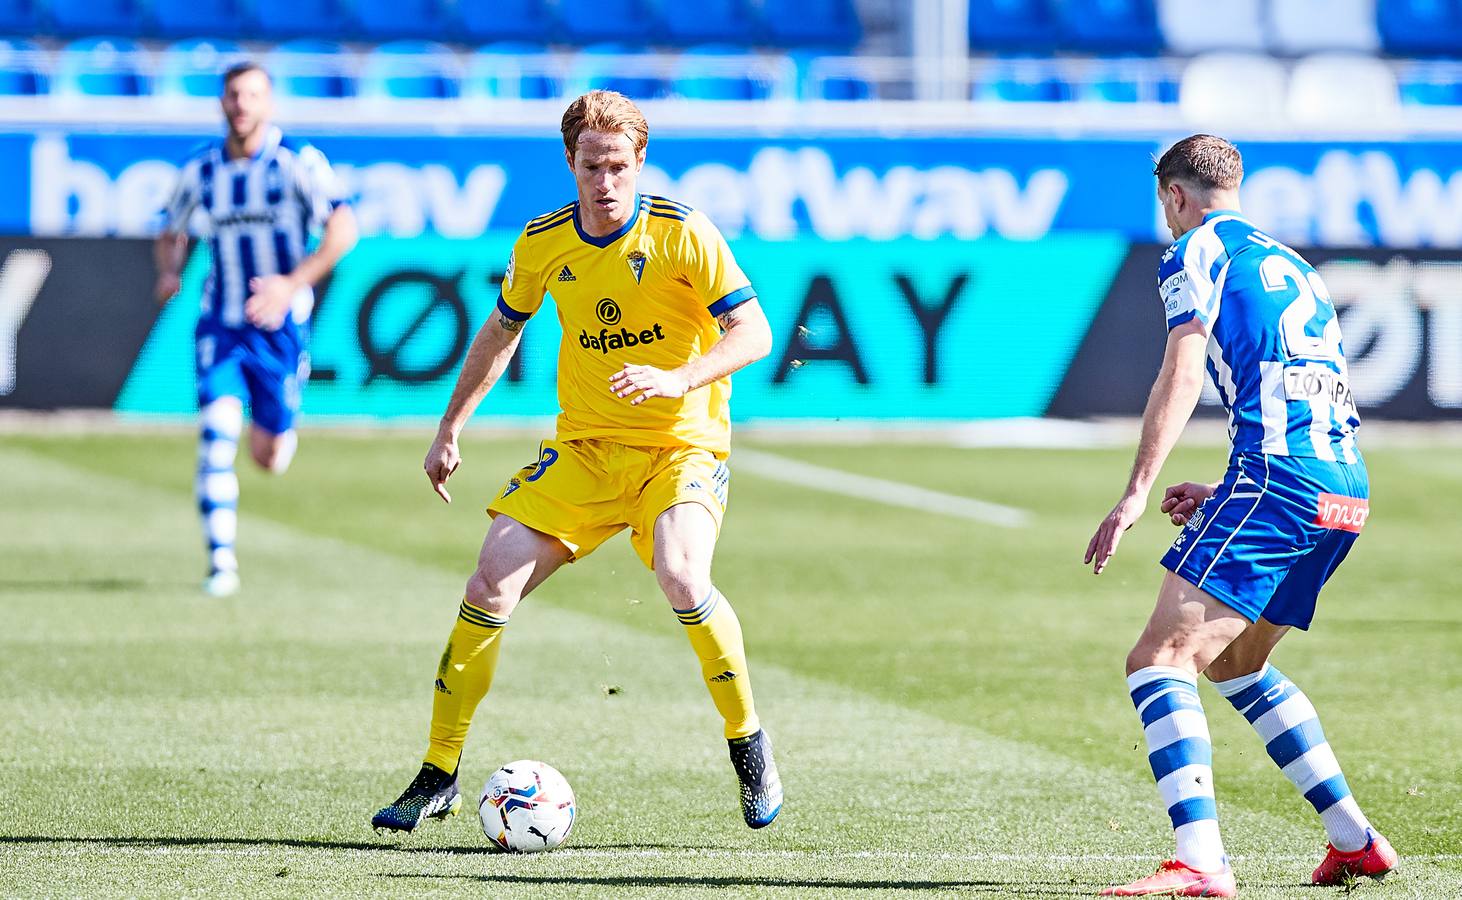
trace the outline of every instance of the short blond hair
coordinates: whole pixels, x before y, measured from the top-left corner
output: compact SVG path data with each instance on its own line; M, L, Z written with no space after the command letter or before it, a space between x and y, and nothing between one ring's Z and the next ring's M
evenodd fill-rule
M1207 134L1195 134L1176 143L1157 160L1154 169L1160 187L1165 188L1176 180L1205 191L1217 189L1231 190L1239 187L1244 174L1241 154L1232 143L1220 137Z
M641 110L627 97L615 91L594 90L580 96L569 105L562 118L561 131L566 149L571 155L575 152L580 135L585 131L623 134L631 139L636 155L645 150L648 140L648 124Z

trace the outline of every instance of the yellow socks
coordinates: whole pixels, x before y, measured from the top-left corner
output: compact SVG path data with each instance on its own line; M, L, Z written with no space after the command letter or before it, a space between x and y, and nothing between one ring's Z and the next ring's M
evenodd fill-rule
M675 611L700 661L702 673L714 703L725 722L725 737L731 739L752 735L761 728L755 712L741 628L737 616L729 603L714 586L704 599L693 609Z
M470 605L464 600L439 665L435 687L429 749L424 761L448 772L455 772L475 709L489 691L498 659L503 628L508 620Z

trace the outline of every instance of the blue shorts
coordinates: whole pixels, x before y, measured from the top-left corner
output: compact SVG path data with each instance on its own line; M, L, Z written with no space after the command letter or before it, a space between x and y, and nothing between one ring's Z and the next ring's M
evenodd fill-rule
M252 328L230 329L200 321L196 333L196 358L199 408L223 396L237 397L248 406L253 423L270 432L280 434L291 430L299 409L302 385L308 379L309 361L306 345L306 327L290 321L274 332Z
M1162 566L1254 621L1261 617L1274 624L1308 629L1320 590L1347 555L1368 516L1368 475L1363 461L1351 464L1297 457L1245 453L1234 456L1219 488L1195 513L1161 561Z

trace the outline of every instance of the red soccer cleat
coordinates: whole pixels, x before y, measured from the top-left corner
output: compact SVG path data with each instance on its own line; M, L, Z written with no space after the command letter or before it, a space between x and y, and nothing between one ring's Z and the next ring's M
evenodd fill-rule
M1398 855L1386 839L1373 830L1368 829L1369 841L1363 849L1351 852L1338 851L1333 845L1327 845L1327 855L1312 875L1312 884L1331 886L1342 885L1348 880L1362 876L1380 878L1395 868L1399 861Z
M1205 872L1194 869L1177 860L1168 860L1161 863L1154 874L1137 880L1129 884L1110 887L1103 890L1100 895L1124 897L1158 895L1177 897L1236 897L1236 884L1231 868L1225 866L1221 871Z

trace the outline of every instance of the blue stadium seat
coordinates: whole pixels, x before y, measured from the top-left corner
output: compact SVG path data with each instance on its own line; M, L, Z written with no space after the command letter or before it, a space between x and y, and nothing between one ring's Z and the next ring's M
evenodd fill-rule
M871 99L875 93L872 83L860 74L841 71L819 72L818 60L827 55L811 50L792 51L789 56L796 67L799 87L797 93L798 97L805 100L856 101Z
M0 0L0 34L22 35L29 36L34 35L39 29L40 14L36 0Z
M1462 0L1385 0L1377 3L1378 25L1386 51L1399 55L1438 56L1456 56L1462 48Z
M327 40L336 40L353 30L354 26L340 0L253 0L255 31L267 38L314 37Z
M674 93L685 98L703 100L765 100L771 92L771 86L766 80L753 77L751 68L757 57L744 47L725 44L707 44L685 50L679 58L673 85Z
M370 40L385 40L407 38L442 40L456 39L454 24L443 0L355 0L354 11L361 33ZM496 7L496 3L474 2L468 1L461 7Z
M40 49L34 43L26 40L0 40L0 95L8 96L45 94L49 90Z
M559 0L557 9L558 21L558 32L566 42L576 44L615 42L639 47L658 39L657 24L645 0Z
M160 95L196 97L219 97L222 92L222 73L232 64L242 60L244 56L237 45L231 41L219 39L187 39L174 44L163 51L156 93Z
M1081 99L1118 103L1150 102L1176 103L1178 98L1178 83L1173 73L1164 69L1158 59L1112 59L1101 62L1085 84Z
M355 93L354 84L346 59L339 44L318 39L298 39L281 43L268 58L267 67L273 77L277 90L282 94L299 97L334 98L351 96Z
M1062 78L1047 59L1021 57L998 60L989 65L972 86L972 98L978 100L1012 102L1057 102L1072 99L1071 86Z
M1063 48L1090 52L1155 54L1163 48L1163 42L1152 0L1064 0L1057 8L1059 41Z
M861 24L851 0L764 0L762 11L768 41L776 46L795 47L814 47L846 52L852 50L862 38Z
M542 59L546 49L543 45L523 42L498 42L481 47L470 59L462 90L464 96L484 98L529 99L547 99L559 96L561 92L557 80L538 68L524 66L516 61L517 57L528 60Z
M138 96L148 94L150 87L148 78L140 62L140 46L126 38L98 37L79 39L65 46L60 52L55 71L55 89L56 93L102 96Z
M49 0L50 16L56 32L65 35L136 35L141 33L143 22L143 10L138 0Z
M748 45L755 43L759 35L758 21L746 0L697 0L693 2L678 0L665 0L659 7L660 30L666 42L677 45L716 43Z
M403 99L439 99L457 97L460 93L460 70L454 53L444 45L432 42L402 40L380 45L368 55L360 80L359 92L362 97L383 97Z
M240 35L245 29L245 18L241 0L151 0L152 17L152 32L168 36L187 37L199 35Z
M1056 29L1050 6L1050 0L970 0L968 15L968 35L971 48L1000 51L1031 51L1048 50L1054 47L1056 40Z
M600 89L616 91L636 100L658 99L668 96L671 91L669 82L656 71L652 57L640 55L635 47L614 43L601 43L583 47L573 63L573 92Z
M464 40L483 43L511 42L547 43L553 35L553 21L543 0L496 0L492 2L472 2L459 2L457 9Z
M1462 106L1462 64L1454 63L1428 64L1422 63L1412 65L1401 72L1399 78L1399 94L1402 104L1432 106Z

